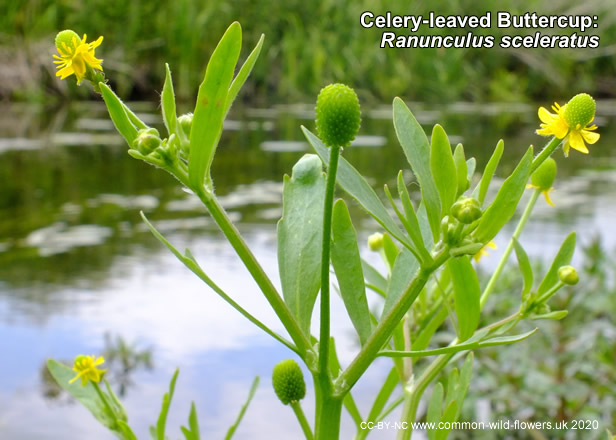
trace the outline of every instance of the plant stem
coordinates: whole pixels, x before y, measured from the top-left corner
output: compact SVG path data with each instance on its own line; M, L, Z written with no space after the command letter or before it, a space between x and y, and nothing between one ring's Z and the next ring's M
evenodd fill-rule
M535 204L541 192L541 189L535 189L532 194L530 199L519 222L505 251L496 269L492 275L480 299L480 307L482 310L489 296L494 289L497 281L503 270L514 247L514 239L518 239L528 220L529 219Z
M308 352L312 351L311 345L307 338L301 330L298 323L257 260L224 210L214 195L205 195L202 191L198 191L198 195L223 233L238 255L263 293L296 345L303 360L306 361Z
M550 156L562 141L562 140L554 136L546 145L543 149L534 159L531 166L531 174Z
M299 402L293 400L290 404L299 422L303 432L306 440L312 440L314 439L312 431L307 420Z
M328 362L329 356L330 320L329 270L330 266L331 226L332 221L333 201L339 157L340 157L340 147L331 147L329 157L329 165L327 177L323 216L321 269L320 322L319 353L319 367L320 381L323 385L325 381L330 382Z
M104 394L97 383L93 381L90 381L99 397L109 412L115 423L116 425L117 423L117 419L115 411L112 408Z
M343 403L343 398L334 396L332 393L331 379L325 387L321 386L321 376L319 371L319 374L314 374L316 408L315 421L315 440L339 440L340 423Z

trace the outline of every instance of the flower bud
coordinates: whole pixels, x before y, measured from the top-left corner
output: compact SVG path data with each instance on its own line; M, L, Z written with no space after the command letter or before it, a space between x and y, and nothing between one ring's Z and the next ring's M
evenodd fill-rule
M138 150L141 154L145 155L149 154L161 145L161 139L158 131L154 128L148 128L139 130L138 134L134 141L133 140L132 148Z
M370 250L376 252L380 251L383 248L384 244L383 242L384 238L383 234L378 232L369 236L368 241L368 245Z
M70 49L74 49L76 44L82 41L81 40L77 33L72 30L63 30L56 35L55 42L56 47L60 53L66 53L67 51L64 45L65 45Z
M585 127L594 119L596 107L596 104L593 98L584 92L573 97L566 105L563 112L563 117L571 129L578 129L581 127Z
M476 199L465 197L461 197L458 201L453 204L451 209L451 213L455 219L464 224L470 224L480 218L482 214L481 207L479 203Z
M561 282L568 285L576 285L579 281L579 276L575 268L571 266L563 266L558 269L558 276Z
M555 179L557 171L557 167L556 163L554 159L550 157L545 160L537 169L531 176L531 181L532 185L542 191L548 191L551 189Z
M186 136L187 136L189 139L192 126L193 118L193 114L191 113L187 113L178 117L178 123Z
M284 405L301 400L305 396L306 388L302 372L298 364L293 360L289 359L280 362L274 367L272 375L272 381L275 393Z
M356 94L352 88L342 84L330 84L321 90L317 98L316 111L316 125L319 136L327 147L341 147L349 145L356 135L359 130L361 122L361 115L359 102Z

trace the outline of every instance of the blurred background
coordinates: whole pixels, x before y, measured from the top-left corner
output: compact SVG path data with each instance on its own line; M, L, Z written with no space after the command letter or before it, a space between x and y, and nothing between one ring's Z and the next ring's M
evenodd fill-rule
M541 331L520 345L478 352L472 390L464 408L462 420L598 420L600 430L576 432L472 432L473 438L603 438L606 427L616 427L616 308L614 219L616 215L616 11L612 0L567 1L429 2L254 0L221 1L7 0L0 1L0 406L0 438L10 440L76 438L109 439L110 435L83 409L54 385L43 365L51 357L69 362L78 354L105 354L113 387L122 395L139 438L146 438L148 426L155 421L167 383L177 366L181 371L168 426L175 439L194 399L206 438L222 438L247 395L253 376L261 375L261 384L237 438L300 438L300 430L290 410L278 402L270 387L271 367L292 354L243 320L169 254L146 229L138 213L142 210L177 248L189 247L206 272L240 303L279 332L283 329L200 203L167 175L129 157L122 139L116 134L100 99L87 86L57 79L52 61L55 34L66 27L104 42L96 51L111 85L146 122L164 132L158 106L166 61L172 69L180 113L190 111L208 58L228 24L240 20L244 33L243 60L264 32L265 42L261 56L226 122L213 170L217 194L273 280L278 284L275 227L281 213L282 177L308 149L299 125L313 126L314 99L322 86L338 80L355 87L362 103L363 125L356 142L343 153L368 179L381 197L384 183L392 184L404 159L391 124L391 99L403 97L428 133L437 121L446 128L453 145L461 141L482 170L499 138L505 139L505 154L496 177L506 177L530 143L540 147L546 140L536 135L538 106L564 102L582 90L598 98L596 122L602 137L586 157L573 150L568 160L556 152L559 170L551 207L541 200L521 240L539 269L545 266L570 230L578 231L578 250L573 260L583 277L578 287L560 292L556 304L572 311L566 321L537 324ZM586 31L601 36L599 49L379 49L381 30L361 28L358 17L365 10L406 14L482 14L504 10L517 14L597 14L599 27ZM502 317L519 307L520 279L513 264L485 314ZM341 302L335 299L333 327L342 363L349 362L358 348ZM361 411L366 413L390 364L377 361L354 391ZM352 203L352 214L362 243L380 227ZM484 274L496 265L512 227L495 239L499 248L480 262ZM475 34L534 34L535 30L483 30ZM377 256L362 246L363 256L384 270ZM353 437L352 422L344 420L344 439ZM394 438L394 432L380 431L371 438ZM312 392L303 406L311 419ZM453 438L471 438L469 433L458 432ZM573 33L543 29L542 34Z

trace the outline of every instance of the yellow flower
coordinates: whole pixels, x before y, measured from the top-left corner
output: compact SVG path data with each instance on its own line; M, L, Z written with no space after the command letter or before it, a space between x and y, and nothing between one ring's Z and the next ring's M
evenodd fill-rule
M539 107L538 115L542 123L541 128L537 130L537 134L546 136L553 135L560 139L565 139L565 143L563 149L565 156L568 156L570 147L583 153L588 155L588 150L585 143L594 144L599 140L600 134L592 132L597 129L596 125L588 126L594 118L596 108L594 99L590 95L582 93L575 96L565 105L561 107L557 102L552 107L555 113L552 113L543 107Z
M104 357L95 358L95 356L84 355L80 355L75 358L73 369L77 374L74 378L69 381L69 384L74 383L77 379L81 378L81 385L84 386L90 381L97 383L101 381L102 377L106 370L95 368L105 362Z
M81 40L76 33L70 30L66 30L59 33L56 38L56 47L60 56L54 54L53 57L56 59L55 63L58 70L55 75L64 79L75 73L79 85L86 75L88 68L102 70L102 59L95 58L95 48L101 44L103 40L102 36L95 41L90 43L85 42L88 35L84 34Z
M488 253L486 248L495 249L497 249L497 245L492 241L490 241L481 248L473 257L476 262L479 262L482 257L485 256L489 256L489 253Z

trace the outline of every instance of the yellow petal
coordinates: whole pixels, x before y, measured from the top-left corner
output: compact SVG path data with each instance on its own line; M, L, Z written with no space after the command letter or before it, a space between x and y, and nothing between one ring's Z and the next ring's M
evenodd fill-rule
M547 203L552 206L556 206L550 198L549 193L552 192L553 188L548 189L550 190L543 191L543 194Z
M589 152L584 143L584 141L581 135L578 131L573 131L569 134L568 139L570 144L572 148L585 154Z
M587 130L583 130L582 129L581 134L583 138L587 143L592 145L598 141L600 137L600 134L598 133L591 132Z

